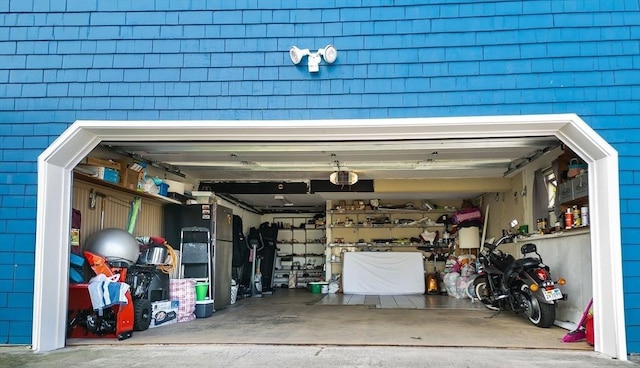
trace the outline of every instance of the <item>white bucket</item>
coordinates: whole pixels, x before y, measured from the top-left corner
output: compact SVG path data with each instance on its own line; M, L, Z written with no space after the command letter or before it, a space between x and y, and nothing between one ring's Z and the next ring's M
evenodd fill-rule
M327 284L323 284L321 287L321 293L324 294L328 294L329 290L329 285Z

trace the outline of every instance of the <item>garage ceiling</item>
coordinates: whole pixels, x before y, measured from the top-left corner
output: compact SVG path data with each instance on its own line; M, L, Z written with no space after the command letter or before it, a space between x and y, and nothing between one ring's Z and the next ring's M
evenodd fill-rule
M401 140L328 142L257 142L253 141L219 142L212 141L202 142L146 142L142 143L115 141L102 143L103 147L168 170L182 173L195 182L218 183L283 183L319 181L326 184L331 173L339 170L355 172L361 181L381 179L445 179L500 178L507 176L562 143L556 137L522 137L524 138ZM215 193L223 197L243 203L262 212L313 211L325 209L324 202L329 199L357 198L362 199L455 199L468 198L483 194L471 188L446 193L424 192L408 194L401 191L394 193L353 193L344 187L331 192L322 190L312 193L285 193L282 198L279 193L268 190L257 193Z

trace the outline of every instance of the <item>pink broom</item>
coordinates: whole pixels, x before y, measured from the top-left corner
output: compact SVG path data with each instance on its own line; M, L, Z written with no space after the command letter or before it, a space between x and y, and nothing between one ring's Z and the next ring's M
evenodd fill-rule
M592 298L588 304L576 329L565 334L561 341L565 343L575 342L580 341L586 338L586 327L585 327L588 314L591 308L592 304Z

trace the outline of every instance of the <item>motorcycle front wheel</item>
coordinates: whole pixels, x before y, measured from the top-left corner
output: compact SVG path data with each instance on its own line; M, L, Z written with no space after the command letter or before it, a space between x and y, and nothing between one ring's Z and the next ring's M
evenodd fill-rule
M486 279L486 276L478 276L474 281L474 287L475 295L478 299L483 305L485 307L491 310L496 311L500 310L500 308L494 304L491 300L492 293Z
M521 289L523 298L524 298L522 307L524 313L533 325L542 328L548 328L554 324L556 313L556 304L551 304L541 303L530 290L527 285L522 285Z

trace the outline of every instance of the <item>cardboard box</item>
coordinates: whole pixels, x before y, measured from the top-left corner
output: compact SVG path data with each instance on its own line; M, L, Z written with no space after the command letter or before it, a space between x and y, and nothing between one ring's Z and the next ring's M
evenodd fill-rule
M153 328L170 324L177 323L177 317L179 304L179 300L167 300L161 301L153 302L151 306L151 322L149 328Z
M119 182L119 172L116 170L111 168L105 167L100 167L99 170L98 178L114 184L118 184Z
M119 160L120 170L120 176L121 176L119 184L127 189L136 190L138 189L138 184L142 178L143 172L132 169L130 165L127 160Z
M81 162L89 165L98 166L100 166L110 168L116 170L120 170L122 165L118 162L112 160L96 158L94 157L86 157L86 159Z
M78 165L76 168L78 171L90 176L109 182L115 184L119 184L119 174L118 170L106 167L89 165Z
M136 190L138 189L138 184L140 179L141 173L136 171L129 168L125 168L121 170L121 175L119 184L127 189Z

